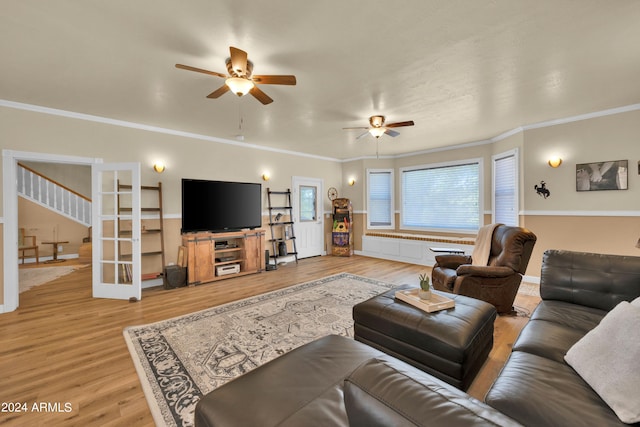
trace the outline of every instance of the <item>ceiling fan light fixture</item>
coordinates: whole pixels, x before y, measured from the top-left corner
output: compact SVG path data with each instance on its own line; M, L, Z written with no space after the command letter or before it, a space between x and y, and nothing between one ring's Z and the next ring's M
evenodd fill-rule
M234 93L239 96L244 96L255 86L254 82L246 78L240 77L230 77L226 79L225 83L230 89Z
M380 138L386 131L386 128L382 127L373 127L369 129L370 134L376 138Z

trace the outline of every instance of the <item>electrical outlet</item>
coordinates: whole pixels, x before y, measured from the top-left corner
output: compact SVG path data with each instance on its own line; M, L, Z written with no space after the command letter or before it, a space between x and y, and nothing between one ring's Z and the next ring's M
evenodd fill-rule
M58 245L58 252L62 252L63 251L63 247L62 245Z

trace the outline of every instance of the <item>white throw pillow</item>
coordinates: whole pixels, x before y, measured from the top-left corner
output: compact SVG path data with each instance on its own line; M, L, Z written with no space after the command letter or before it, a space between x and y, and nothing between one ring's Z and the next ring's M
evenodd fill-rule
M591 386L624 423L635 423L640 421L640 308L628 302L621 302L602 319L599 325L589 332L580 340L571 347L565 356L566 362Z
M640 307L640 297L639 297L635 299L630 303L633 305L637 307Z

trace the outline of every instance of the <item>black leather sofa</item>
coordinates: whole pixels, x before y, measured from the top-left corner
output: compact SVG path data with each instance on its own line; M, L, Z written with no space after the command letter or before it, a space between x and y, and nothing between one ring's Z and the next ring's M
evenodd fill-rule
M485 397L485 402L509 416L528 426L626 426L592 388L565 362L564 357L568 350L588 332L597 326L606 314L622 301L631 301L640 296L640 257L619 256L557 250L547 250L543 256L540 290L542 300L521 332L513 346L511 355L500 374Z
M361 427L392 426L519 426L516 422L454 387L406 363L350 338L332 335L309 343L273 360L205 395L196 406L195 427L232 426L288 427L341 426Z
M515 343L510 358L482 402L422 371L366 345L344 337L329 336L303 346L248 373L209 393L197 404L195 418L196 427L223 426L472 426L498 425L553 426L609 426L624 425L604 402L562 358L568 349L597 324L620 301L630 301L640 296L640 258L551 250L544 253L541 277L541 301Z

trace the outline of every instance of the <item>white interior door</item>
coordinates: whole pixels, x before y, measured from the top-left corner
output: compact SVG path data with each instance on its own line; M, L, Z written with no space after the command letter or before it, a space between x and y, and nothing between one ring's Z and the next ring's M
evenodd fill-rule
M92 164L92 242L93 274L92 281L93 297L119 299L141 298L140 203L140 163L119 163L115 164ZM119 184L126 184L125 188L120 188Z
M304 258L322 255L324 250L324 227L322 197L323 189L323 180L313 178L293 177L293 198L294 226L298 258Z

